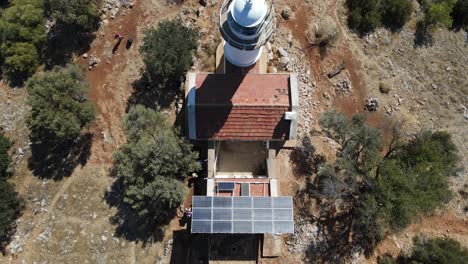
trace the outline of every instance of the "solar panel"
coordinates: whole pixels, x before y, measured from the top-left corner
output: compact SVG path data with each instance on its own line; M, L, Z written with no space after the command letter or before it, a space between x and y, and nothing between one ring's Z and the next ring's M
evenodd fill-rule
M232 220L232 210L230 209L213 209L213 220Z
M213 224L213 233L232 233L232 221L214 221Z
M211 221L198 221L192 220L191 227L192 234L193 233L211 233Z
M292 221L275 221L274 224L274 233L290 233L290 230L294 230L294 225Z
M251 234L274 233L294 233L293 210L292 197L219 197L193 196L192 201L192 225L191 229L192 233L228 233Z
M254 208L272 208L272 198L270 197L253 197L253 202Z
M217 187L218 191L233 191L235 187L235 183L233 182L218 182Z
M235 197L237 198L233 199L233 207L236 208L252 208L252 197Z
M212 210L209 208L200 208L192 212L192 219L197 220L211 220L211 216Z
M253 222L251 221L233 221L233 233L253 233Z
M192 201L192 207L208 207L208 208L212 207L212 197L204 196L193 196Z
M232 208L232 197L213 197L213 207L216 208Z

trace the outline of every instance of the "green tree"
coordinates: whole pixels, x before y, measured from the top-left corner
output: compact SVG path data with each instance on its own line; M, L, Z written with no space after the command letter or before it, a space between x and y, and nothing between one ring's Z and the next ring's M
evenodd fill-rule
M6 179L9 175L8 170L8 168L11 162L11 159L8 153L8 151L11 146L11 144L8 138L7 138L2 134L0 134L0 180Z
M4 179L0 179L0 251L3 251L4 247L8 244L9 239L13 233L14 227L14 222L20 214L21 210L21 200L18 196L14 189L14 185L9 183Z
M355 30L361 34L365 34L371 32L377 28L381 25L381 11L379 6L380 2L379 0L347 0L347 4L349 11L348 20L350 28Z
M378 263L381 264L463 264L468 263L468 250L462 246L458 241L448 238L433 238L429 239L418 237L414 237L414 244L412 252L410 256L401 255L395 260L388 256L380 257Z
M12 0L10 6L5 9L0 19L0 64L4 64L2 69L13 84L20 84L34 73L40 62L40 58L39 54L46 39L44 21L45 23L41 0Z
M27 101L31 107L31 113L27 121L27 123L31 131L30 137L33 142L42 142L46 141L59 142L76 139L79 135L81 130L94 120L95 114L93 106L87 99L86 94L88 89L88 85L84 80L83 71L75 65L69 65L66 67L56 67L51 71L37 74L28 80L27 87L29 96Z
M76 34L76 31L81 32L88 32L96 30L99 24L99 8L101 4L102 0L44 0L44 8L47 16L53 18L60 27Z
M443 264L461 264L468 263L468 250L462 247L458 241L452 239L444 238L439 238L424 240L418 237L414 239L415 241L415 245L413 251L411 255L406 262L410 263L419 264L430 264L434 263Z
M159 24L157 28L151 28L145 31L143 40L143 44L140 49L145 65L145 75L153 85L159 85L158 89L163 89L165 93L172 93L178 92L179 86L187 71L191 67L193 53L197 46L197 31L193 29L183 26L180 21L164 21Z
M448 28L452 27L453 20L451 15L453 8L456 3L456 0L437 0L431 3L430 3L426 14L425 21L427 25L433 28L444 27Z
M170 219L178 206L182 203L186 190L182 180L191 173L200 170L200 165L197 161L198 153L193 151L191 146L184 138L180 137L167 121L161 114L143 106L138 105L130 109L123 122L127 137L127 143L114 153L114 167L116 174L123 182L124 202L130 205L140 216L153 222L163 222Z
M383 139L380 131L367 125L365 116L361 115L355 115L349 120L344 114L334 111L327 111L320 116L319 123L324 133L336 141L341 147L337 163L343 168L352 169L356 170L361 173L365 173L368 172L374 168L379 160L379 153L383 144Z
M453 9L452 16L454 24L457 27L464 28L467 32L468 30L468 0L458 0L456 4Z
M381 215L392 228L399 229L407 226L415 217L421 213L428 213L442 204L450 200L450 193L448 181L448 177L454 174L458 160L457 150L451 139L450 134L443 132L432 132L428 131L423 133L414 139L393 152L380 166L375 194L381 207Z
M29 76L33 75L40 63L40 59L34 46L30 43L22 43L18 42L7 48L4 53L5 57L4 65L3 66L3 70L8 79L14 83L22 83L22 81L27 79Z
M385 26L392 29L398 29L404 26L406 22L408 22L411 16L413 9L412 1L408 0L382 0L382 21Z

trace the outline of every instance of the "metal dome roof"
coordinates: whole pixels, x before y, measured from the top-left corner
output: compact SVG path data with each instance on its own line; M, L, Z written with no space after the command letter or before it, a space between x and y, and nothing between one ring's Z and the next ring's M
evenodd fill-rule
M267 12L267 7L264 0L234 0L231 11L234 19L238 24L244 27L253 27L259 24L265 16Z

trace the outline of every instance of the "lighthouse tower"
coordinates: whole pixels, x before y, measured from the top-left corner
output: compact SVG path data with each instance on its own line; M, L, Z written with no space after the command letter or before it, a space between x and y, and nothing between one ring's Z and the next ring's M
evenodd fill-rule
M268 40L272 34L275 28L275 17L273 4L265 0L226 0L221 7L219 22L220 31L224 40L224 54L226 59L231 63L239 67L247 67L255 64L261 55L263 46Z

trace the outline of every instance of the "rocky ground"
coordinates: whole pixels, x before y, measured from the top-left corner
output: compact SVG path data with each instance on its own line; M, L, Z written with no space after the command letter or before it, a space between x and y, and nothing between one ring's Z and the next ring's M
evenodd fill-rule
M446 208L383 241L376 249L375 255L409 250L412 236L422 233L431 236L445 236L454 238L468 246L467 199L468 185L466 172L468 132L466 127L468 102L467 93L468 38L465 32L438 31L434 35L434 46L414 48L414 27L419 14L398 34L382 29L367 37L361 39L347 29L343 0L293 1L277 0L276 5L278 28L270 42L266 46L269 62L268 72L289 71L298 73L300 102L298 147L302 145L311 130L317 129L317 118L324 109L333 108L348 113L364 112L371 123L388 133L394 120L402 120L408 135L424 129L439 129L451 132L463 158L462 169L452 183L456 196ZM188 26L200 28L201 39L193 69L201 71L214 71L214 54L220 39L217 24L220 1L186 1L178 7L167 1L126 1L106 0L100 29L89 51L77 58L77 62L91 69L86 75L91 84L90 98L95 104L99 114L96 123L89 131L94 135L90 158L85 166L80 166L69 176L59 180L35 177L27 166L30 153L25 118L27 111L25 89L11 89L0 82L0 125L7 135L16 140L12 152L15 163L15 175L12 180L25 201L25 209L18 223L18 230L10 246L11 255L0 257L0 263L153 263L168 263L173 255L181 252L172 252L172 230L180 229L175 219L168 227L162 239L145 243L137 239L118 235L116 225L112 220L117 210L105 202L105 194L114 180L109 174L112 152L125 140L120 123L142 64L138 52L143 29L167 18L181 18ZM276 259L261 259L260 263L302 263L306 254L318 249L327 242L317 225L309 219L297 217L295 234L285 239L283 256ZM331 21L338 33L337 41L324 53L314 46L306 36L311 27L323 25L323 21ZM289 164L290 150L280 152L283 179L280 184L283 194L293 194L304 186L304 177ZM313 146L315 151L328 158L335 148L329 139L314 136L306 146ZM127 51L122 46L112 55L115 31L134 38L134 46ZM352 257L353 263L375 263L375 256L367 260L357 251ZM344 62L345 69L331 79L326 76ZM363 110L367 100L372 98L367 105L374 111ZM171 108L167 116L175 116Z

